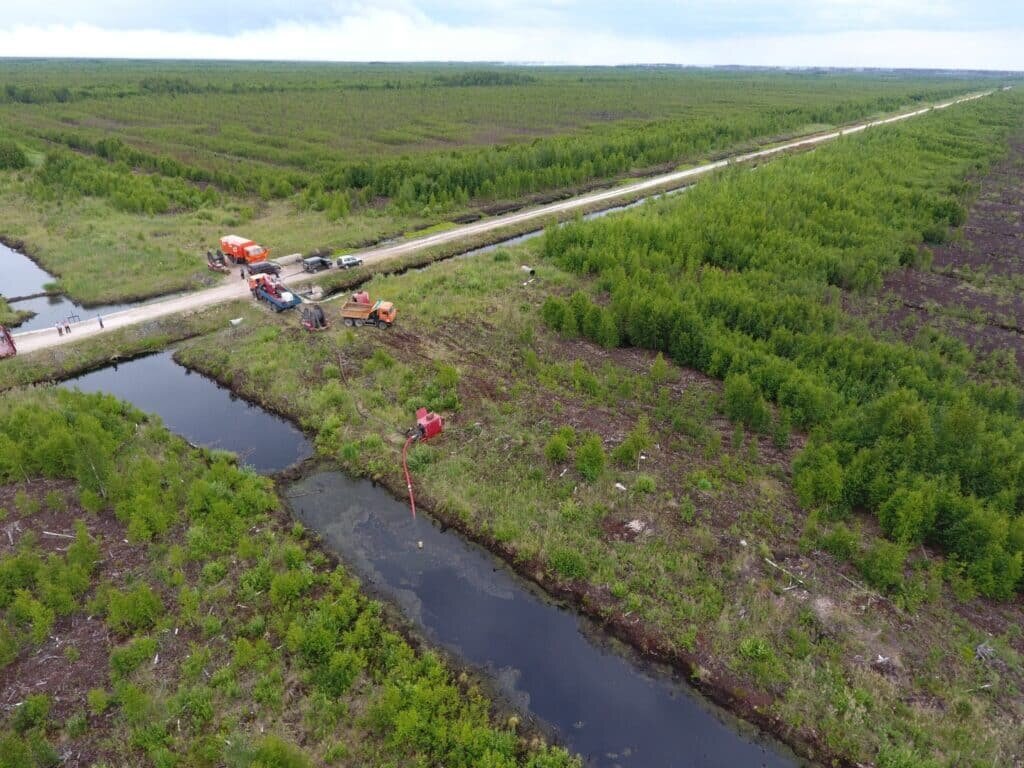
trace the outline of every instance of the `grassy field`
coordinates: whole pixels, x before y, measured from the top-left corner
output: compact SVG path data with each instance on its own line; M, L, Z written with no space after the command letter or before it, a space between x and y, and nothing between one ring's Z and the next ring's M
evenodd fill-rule
M1024 607L1021 603L1020 373L936 336L909 344L876 330L858 312L899 267L924 267L928 247L958 236L983 174L1004 154L1008 136L1022 125L1021 97L1008 94L901 126L878 130L760 169L705 181L690 193L616 216L551 231L540 243L370 282L371 296L397 301L400 321L390 332L339 327L311 337L285 316L188 342L179 357L299 421L316 439L320 452L403 493L398 460L402 432L421 403L446 413L449 427L444 439L415 448L411 462L420 498L440 517L507 556L522 572L557 593L567 592L635 644L676 660L712 695L731 696L751 716L816 756L884 766L1014 766L1024 755L1019 726L1024 710ZM540 266L535 282L519 269L521 262Z
M6 534L0 544L0 764L13 767L137 765L290 768L416 765L566 767L577 764L565 754L516 733L517 721L493 723L490 705L465 673L456 677L431 652L418 652L384 623L381 607L362 596L356 584L283 513L270 480L238 469L228 457L194 450L155 421L113 398L48 389L7 393L0 408L0 517Z
M78 300L97 303L201 286L211 280L201 257L228 230L239 230L283 253L326 247L349 248L461 216L646 169L691 163L733 149L991 86L993 81L907 74L769 73L645 69L586 69L432 66L15 62L0 63L0 130L14 153L1 151L0 184L0 232L21 240Z

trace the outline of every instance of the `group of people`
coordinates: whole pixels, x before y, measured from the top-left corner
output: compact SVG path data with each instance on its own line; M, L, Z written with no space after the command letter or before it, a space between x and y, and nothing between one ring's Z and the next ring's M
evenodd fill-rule
M66 319L63 321L58 321L55 325L59 336L63 337L65 334L70 335L71 333L71 323ZM101 316L97 315L97 319L100 329L104 329L104 323Z

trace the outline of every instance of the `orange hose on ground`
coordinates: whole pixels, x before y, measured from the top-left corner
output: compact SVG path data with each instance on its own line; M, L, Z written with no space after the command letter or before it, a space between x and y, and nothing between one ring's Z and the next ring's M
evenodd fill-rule
M407 451L411 443L417 438L415 434L409 437L403 446L402 455L402 463L409 496L410 505L413 518L415 519L416 515L415 503L412 484L407 462Z

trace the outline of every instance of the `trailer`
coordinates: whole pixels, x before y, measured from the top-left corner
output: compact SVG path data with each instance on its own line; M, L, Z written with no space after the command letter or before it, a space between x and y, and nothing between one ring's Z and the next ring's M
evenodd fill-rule
M4 326L0 326L0 359L16 356L17 352L16 346L13 337L8 329Z
M274 311L279 312L298 306L302 303L302 299L295 294L285 289L283 284L270 275L259 274L249 278L249 288L254 298L268 304Z
M351 327L369 325L384 329L390 328L396 320L397 311L392 302L378 301L371 303L368 294L361 292L353 295L352 300L346 302L341 309L341 315L344 323Z

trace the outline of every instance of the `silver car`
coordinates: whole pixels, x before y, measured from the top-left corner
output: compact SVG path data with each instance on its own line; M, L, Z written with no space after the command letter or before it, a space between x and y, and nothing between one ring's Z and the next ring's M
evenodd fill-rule
M343 269L354 268L363 265L363 260L357 256L351 255L345 255L338 258L336 263L338 268Z

